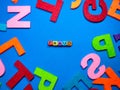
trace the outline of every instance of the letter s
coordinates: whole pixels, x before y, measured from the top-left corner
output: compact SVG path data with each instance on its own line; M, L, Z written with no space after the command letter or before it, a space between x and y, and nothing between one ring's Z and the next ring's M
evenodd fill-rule
M103 65L99 67L99 70L96 74L95 71L98 67L100 64L100 58L97 54L91 53L87 55L82 59L81 64L81 65L83 69L87 67L88 65L87 64L87 60L88 62L91 58L93 61L93 62L90 67L89 67L87 72L89 77L89 78L93 79L97 79L98 78L102 75L104 74L105 70L105 65Z

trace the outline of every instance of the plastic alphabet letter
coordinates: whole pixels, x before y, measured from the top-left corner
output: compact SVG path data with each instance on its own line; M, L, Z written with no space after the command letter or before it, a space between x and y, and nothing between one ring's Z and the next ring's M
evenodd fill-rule
M81 0L74 0L76 1L72 2L71 7L71 9L75 9L78 8L81 2Z
M3 65L1 58L0 61L0 78L5 72L5 68L4 63Z
M52 5L46 2L41 1L43 0L38 0L37 5L36 3L36 7L44 10L52 13L52 15L50 19L52 22L56 22L61 9L63 4L63 1L61 0L57 0L57 1L56 5Z
M92 44L94 49L99 51L103 50L107 50L108 56L111 58L116 56L116 52L115 52L114 48L111 37L110 38L110 34L104 34L106 35L97 36L93 39ZM101 40L102 41L104 41L104 45L100 45Z
M80 83L81 80L88 88L91 88L92 86L92 84L90 80L85 77L86 76L81 73L77 73L79 74L76 74L76 76L74 76L72 80L67 84L64 86L63 90L72 90L75 86L77 89L78 90L86 90L82 87L81 87L79 83Z
M53 41L48 41L48 46L53 46Z
M113 0L113 1L109 10L108 11L108 15L117 19L120 20L120 14L117 14L116 11L119 10L120 10L120 0Z
M92 5L92 9L95 10L96 10L96 0L86 0L84 4L84 8L83 12L84 10L84 15L86 18L87 19L92 22L100 22L104 20L107 14L107 7L105 2L103 1L105 0L100 0L99 3L100 6L102 10L101 14L97 15L90 14L89 10L89 6Z
M37 67L34 72L34 74L41 78L41 80L38 87L39 89L40 90L53 90L54 87L56 83L57 79L57 77L50 73L45 71L42 69ZM46 87L45 82L48 81L50 82L49 86L47 86Z
M0 54L1 54L7 50L13 47L15 48L19 56L20 55L21 56L22 55L26 52L25 51L19 41L15 36L14 38L13 38L5 43L1 45L0 46Z
M20 21L20 19L21 19L27 15L31 12L30 9L32 7L28 6L8 6L8 12L15 12L13 13L18 12L19 12L17 15L7 21L7 28L30 28L30 21Z
M62 44L62 46L67 46L67 41L63 41Z
M6 83L8 87L9 85L10 89L13 89L17 84L17 83L21 82L19 81L25 77L30 81L34 78L34 75L24 66L21 62L17 60L14 65L18 68L19 71ZM27 87L28 89L28 86Z
M87 55L81 60L81 64L82 68L86 68L88 66L87 63L91 58L93 61L92 65L90 66L87 72L89 77L89 78L94 79L98 78L104 74L105 70L105 65L103 65L99 67L99 71L96 73L94 73L96 69L97 69L100 64L100 58L97 54L91 53Z
M68 41L67 45L70 47L72 46L72 41Z
M58 46L58 41L53 41L53 46Z
M62 46L62 41L58 41L58 46Z
M112 90L112 85L117 86L119 89L120 87L120 79L117 75L112 69L113 68L108 67L110 68L107 68L105 73L106 73L109 78L99 78L93 81L93 84L101 84L99 85L103 84L104 86L104 90Z

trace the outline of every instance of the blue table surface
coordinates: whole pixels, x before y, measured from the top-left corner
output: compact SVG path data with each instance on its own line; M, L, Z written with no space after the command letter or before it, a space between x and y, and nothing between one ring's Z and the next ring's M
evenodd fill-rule
M4 75L0 78L0 83L1 81L2 85L0 88L0 90L11 90L9 89L11 88L7 87L6 82L18 71L14 64L16 60L20 60L33 74L36 67L39 67L57 76L58 80L55 86L54 90L62 90L63 87L79 72L87 77L87 70L91 63L92 62L88 62L89 66L85 69L82 69L80 65L81 59L85 56L90 53L94 53L98 54L101 58L101 65L104 65L103 64L107 67L111 67L116 73L119 77L120 59L120 53L118 49L120 42L116 43L113 37L114 34L118 34L120 31L120 25L119 27L120 21L114 18L107 15L105 19L101 22L97 23L93 23L87 20L84 16L83 11L83 7L85 0L82 0L81 4L77 9L73 10L70 8L72 0L64 0L64 3L56 23L54 23L50 21L51 13L45 11L37 8L36 7L37 0L19 0L17 4L13 4L10 0L0 0L0 23L5 23L16 14L11 14L7 12L7 6L24 6L26 5L31 6L31 13L22 19L26 21L26 20L31 22L31 28L29 29L9 29L8 28L6 32L0 32L0 45L1 45L7 41L14 37L17 37L24 48L26 52L23 56L18 56L18 55L14 48L12 48L0 55L0 57L5 66L6 70ZM99 52L93 49L92 45L92 41L94 37L101 35L105 35L103 34L110 34L114 45L115 50L117 54L115 58L109 58L106 51L103 51ZM50 40L59 40L64 41L69 40L73 42L73 43L72 47L48 47L47 42ZM28 84L28 80L25 78L18 83L14 89L15 90L23 90L24 87ZM30 82L34 90L38 90L38 85L41 79L35 76L33 80L31 81ZM93 13L99 13L101 12L101 8L97 4L98 8L96 11L92 11L90 7L89 10ZM110 8L112 1L113 0L105 0L108 9ZM103 90L103 86L101 85L93 85L94 88L98 88L98 90ZM57 3L56 2L56 0L44 0L44 1L53 4ZM85 90L89 89L83 84L80 85L85 88ZM113 85L113 90L118 90L118 88L114 86ZM99 0L97 0L97 3L98 3ZM92 84L92 80L90 80L91 82Z

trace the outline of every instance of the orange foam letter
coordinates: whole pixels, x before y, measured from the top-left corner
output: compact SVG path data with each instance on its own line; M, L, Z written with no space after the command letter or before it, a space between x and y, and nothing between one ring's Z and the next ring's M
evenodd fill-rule
M22 55L26 52L25 51L19 41L15 36L14 38L13 38L5 43L1 45L0 46L0 54L1 54L7 50L13 47L15 48L19 56L20 55L21 56Z
M117 19L120 20L120 14L117 14L116 11L119 10L120 10L120 3L119 5L120 1L120 0L113 0L112 4L109 10L108 11L108 15Z
M116 73L111 69L113 68L108 67L110 68L107 68L105 73L107 74L109 78L99 78L93 81L93 84L103 84L104 86L104 90L112 90L112 85L117 86L119 89L120 87L120 78L119 78L117 74L116 76Z

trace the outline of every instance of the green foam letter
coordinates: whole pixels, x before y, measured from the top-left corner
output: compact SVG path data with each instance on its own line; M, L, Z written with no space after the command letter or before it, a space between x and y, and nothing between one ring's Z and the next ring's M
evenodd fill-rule
M106 50L108 54L109 57L112 58L110 57L115 57L116 55L112 41L111 36L110 38L110 34L106 34L104 35L98 36L93 39L92 44L94 49L99 51L104 50ZM104 45L99 44L101 43L99 42L104 41Z
M52 74L42 69L37 67L34 72L34 74L41 78L41 80L38 87L39 89L40 90L53 90L55 85L58 78ZM49 86L47 85L46 87L45 83L46 81L50 82Z

